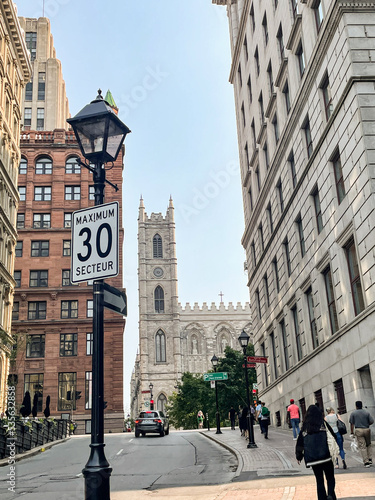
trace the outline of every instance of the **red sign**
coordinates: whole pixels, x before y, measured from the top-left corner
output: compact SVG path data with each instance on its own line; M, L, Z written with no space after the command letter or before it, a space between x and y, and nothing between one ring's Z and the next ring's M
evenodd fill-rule
M248 356L247 358L247 362L250 363L268 363L268 357L264 357Z
M254 363L247 363L247 368L256 368L256 364ZM242 368L245 368L245 366L243 363Z
M150 390L145 390L141 391L142 394L149 393L150 393Z

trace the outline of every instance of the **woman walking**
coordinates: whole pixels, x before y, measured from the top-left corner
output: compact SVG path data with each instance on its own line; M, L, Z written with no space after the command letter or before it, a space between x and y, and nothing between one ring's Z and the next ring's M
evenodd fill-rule
M345 458L345 452L343 448L343 443L344 439L342 435L339 431L337 424L338 420L342 421L342 420L339 414L336 414L334 408L330 407L326 409L327 414L325 420L331 427L336 436L338 445L340 450L340 456L342 460L343 469L347 469ZM338 459L336 459L336 468L339 468Z
M336 443L336 437L329 424L324 422L323 415L320 409L316 405L311 405L307 410L301 431L298 437L296 445L296 457L299 464L304 457L306 467L312 467L316 479L318 500L337 500L335 493L335 485L334 468L331 456L330 447L328 441ZM328 493L326 492L324 480L324 476L326 477Z

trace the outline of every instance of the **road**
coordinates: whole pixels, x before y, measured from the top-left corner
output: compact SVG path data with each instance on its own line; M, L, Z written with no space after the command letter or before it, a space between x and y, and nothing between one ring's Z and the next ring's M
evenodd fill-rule
M106 445L105 450L106 456L113 470L110 483L112 492L119 491L129 491L127 498L132 499L131 490L152 490L177 486L197 486L229 483L233 478L238 464L234 455L214 442L194 431L171 431L168 436L161 437L152 435L136 439L133 433L114 434L106 435L105 439ZM84 496L84 481L81 472L89 457L89 436L75 436L68 441L55 446L35 456L22 460L16 464L16 484L15 493L7 491L6 475L9 471L8 465L1 468L0 496L2 500L19 499L35 500L42 498L46 500L82 500Z

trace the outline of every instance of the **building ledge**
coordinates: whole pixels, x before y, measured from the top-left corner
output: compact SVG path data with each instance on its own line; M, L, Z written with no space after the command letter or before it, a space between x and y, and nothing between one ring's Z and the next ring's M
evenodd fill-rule
M265 117L267 118L270 116L274 106L276 103L276 94L274 91L271 96L265 112Z
M262 140L267 128L267 125L265 121L264 121L261 126L261 128L257 138L257 144L261 144Z
M285 74L288 63L288 58L286 57L284 57L279 68L276 78L274 83L275 87L279 87L284 75Z
M297 41L298 34L300 33L302 22L302 16L301 14L297 14L293 24L289 38L286 45L286 49L294 51L293 49Z

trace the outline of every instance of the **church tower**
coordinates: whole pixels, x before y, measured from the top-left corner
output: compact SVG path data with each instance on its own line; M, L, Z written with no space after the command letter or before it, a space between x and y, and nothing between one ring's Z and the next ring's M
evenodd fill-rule
M182 376L181 343L179 331L179 319L176 248L174 210L172 198L170 200L165 217L160 213L151 213L150 218L146 213L142 197L139 208L138 229L138 259L139 301L140 371L141 391L148 391L150 383L153 384L152 395L155 402L154 408L164 410L168 395L172 393L177 380ZM147 408L151 394L145 393L144 406Z

